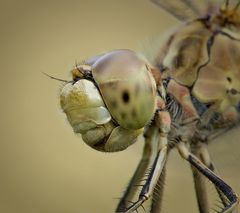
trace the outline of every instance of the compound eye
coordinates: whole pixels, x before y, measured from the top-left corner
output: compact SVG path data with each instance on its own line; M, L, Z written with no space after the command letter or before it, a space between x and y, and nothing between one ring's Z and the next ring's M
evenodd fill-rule
M109 111L116 122L121 126L127 129L139 129L145 126L151 119L154 113L156 105L156 84L148 65L146 65L146 60L145 60L134 52L129 50L115 50L104 55L99 59L96 62L93 66L93 76L98 86L104 101Z

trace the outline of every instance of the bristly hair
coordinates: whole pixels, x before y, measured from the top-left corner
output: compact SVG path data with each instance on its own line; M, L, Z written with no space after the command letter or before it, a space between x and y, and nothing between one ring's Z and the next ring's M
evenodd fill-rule
M178 122L176 121L181 120L183 113L182 107L181 106L175 99L171 94L167 93L166 94L165 100L166 102L166 108L170 114L173 122ZM162 82L163 86L166 92L167 89L167 86L169 82L169 79L164 79Z

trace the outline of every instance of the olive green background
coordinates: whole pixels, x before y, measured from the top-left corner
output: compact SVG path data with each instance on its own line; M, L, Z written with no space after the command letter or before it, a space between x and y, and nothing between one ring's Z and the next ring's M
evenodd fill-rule
M150 48L157 47L158 42L154 43L155 38L163 34L179 24L174 18L146 0L59 0L49 1L8 0L0 2L0 51L1 71L0 96L1 100L0 157L0 213L112 213L121 194L140 159L143 143L142 139L125 151L117 153L103 153L93 150L83 143L80 137L74 134L59 106L59 93L62 83L48 78L42 72L48 73L59 78L70 79L69 71L73 66L75 62L103 52L118 48L141 49L141 43ZM188 164L181 159L175 151L169 161L167 173L166 190L163 206L163 212L196 212L196 206L190 170ZM239 142L238 130L236 130L210 148L216 151L214 156L220 165L221 175L240 193ZM208 183L211 195L216 195L212 186Z

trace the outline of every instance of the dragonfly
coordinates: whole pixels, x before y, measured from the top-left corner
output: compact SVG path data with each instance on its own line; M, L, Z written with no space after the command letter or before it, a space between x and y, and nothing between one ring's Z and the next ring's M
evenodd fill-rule
M115 152L124 150L137 141L138 136L143 135L145 141L141 160L123 195L115 211L129 213L139 210L147 200L151 199L150 213L161 212L167 158L173 149L177 149L181 157L191 165L199 211L201 213L209 213L209 206L204 179L208 179L215 187L222 204L221 210L217 211L222 213L237 212L239 198L234 189L219 176L208 150L208 145L212 140L240 124L240 38L238 38L240 26L240 1L226 0L222 2L204 0L200 1L178 0L165 1L161 0L150 0L156 5L167 11L183 22L182 26L173 32L159 49L152 64L143 55L127 49L113 50L90 58L76 65L71 71L72 77L71 81L66 81L60 93L60 102L62 109L75 133L80 133L84 142L93 149L104 152ZM140 186L140 191L135 187Z

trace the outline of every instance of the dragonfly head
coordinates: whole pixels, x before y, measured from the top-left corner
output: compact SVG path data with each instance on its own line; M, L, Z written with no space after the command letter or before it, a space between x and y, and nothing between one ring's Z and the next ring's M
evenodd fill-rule
M122 150L126 148L134 142L137 136L143 132L143 128L151 122L157 108L157 87L161 81L159 72L149 64L145 58L138 54L130 50L114 50L94 58L76 66L71 72L73 81L65 85L61 91L60 96L61 107L67 116L69 122L73 128L74 132L81 134L84 141L93 148L101 151L105 151L109 152Z

